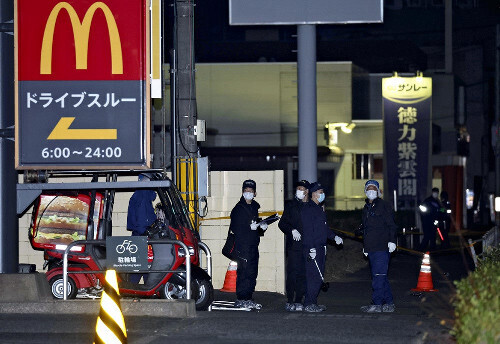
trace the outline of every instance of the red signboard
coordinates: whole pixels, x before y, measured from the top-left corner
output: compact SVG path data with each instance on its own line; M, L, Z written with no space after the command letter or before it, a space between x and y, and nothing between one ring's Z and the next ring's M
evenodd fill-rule
M50 167L56 169L72 168L147 167L149 163L149 10L147 0L42 0L15 0L16 80L16 167L24 169Z
M82 0L75 1L45 0L18 0L18 52L19 80L146 80L145 60L146 44L144 34L145 17L143 12L137 10L137 1L125 0L106 0L102 1ZM142 28L132 24L142 24Z

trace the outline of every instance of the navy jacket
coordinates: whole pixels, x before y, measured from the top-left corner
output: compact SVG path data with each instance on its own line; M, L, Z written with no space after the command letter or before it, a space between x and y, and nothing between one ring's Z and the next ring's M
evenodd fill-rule
M250 225L252 221L258 222L258 210L261 206L254 200L248 205L242 196L239 201L232 210L230 216L231 220L230 225L230 229L235 235L236 246L240 249L249 246L257 246L260 242L259 230L251 230Z
M328 228L326 215L321 205L317 205L314 201L310 200L309 202L305 203L301 212L301 216L303 228L303 235L302 242L304 250L308 251L312 248L319 248L326 245L328 239L334 239L335 235L333 231Z
M156 192L152 190L136 190L129 201L127 220L127 230L133 231L132 235L138 236L145 235L145 232L150 225L156 220L156 215L152 203L156 197Z
M298 241L293 240L292 230L295 229L303 236L303 228L302 224L301 213L302 209L306 203L301 200L295 198L286 204L283 214L278 224L278 226L282 232L286 235L286 248L294 250L302 250L302 240Z
M389 203L380 198L376 198L371 204L367 198L365 201L365 205L362 212L362 217L364 248L365 252L388 251L388 242L396 243L397 227L394 221L394 217L392 209Z

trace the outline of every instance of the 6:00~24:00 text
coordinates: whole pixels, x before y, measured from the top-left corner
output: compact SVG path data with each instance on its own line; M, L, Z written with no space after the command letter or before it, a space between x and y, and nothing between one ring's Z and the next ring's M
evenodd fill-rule
M71 149L67 147L58 147L52 148L44 147L41 152L42 158L47 159L53 158L60 159L66 159L72 156L82 156L86 158L120 158L122 153L121 147L86 147L82 150Z

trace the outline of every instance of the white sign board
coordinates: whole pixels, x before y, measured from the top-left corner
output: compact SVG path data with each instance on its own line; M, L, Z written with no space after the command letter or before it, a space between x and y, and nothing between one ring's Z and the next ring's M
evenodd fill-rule
M230 25L288 25L311 24L338 24L361 23L383 23L383 0L250 0L229 0L229 21Z

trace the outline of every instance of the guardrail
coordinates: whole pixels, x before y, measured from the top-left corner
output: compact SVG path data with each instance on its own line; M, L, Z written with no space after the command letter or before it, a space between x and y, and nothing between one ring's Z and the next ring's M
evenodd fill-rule
M67 274L68 266L68 254L71 248L72 247L78 245L101 245L106 246L106 240L80 240L70 243L66 248L63 257L63 300L67 300L67 288L68 278ZM186 271L186 300L191 298L191 259L185 259ZM188 247L182 241L174 240L166 240L147 240L148 244L173 244L181 246L186 254L189 255ZM145 273L163 272L170 273L182 273L185 271L171 270L141 270L136 272ZM71 274L86 273L104 273L106 270L86 271L72 271ZM211 256L210 251L206 245L202 243L207 250L207 261L210 254L210 268L211 266ZM210 271L209 275L211 275L211 267Z

